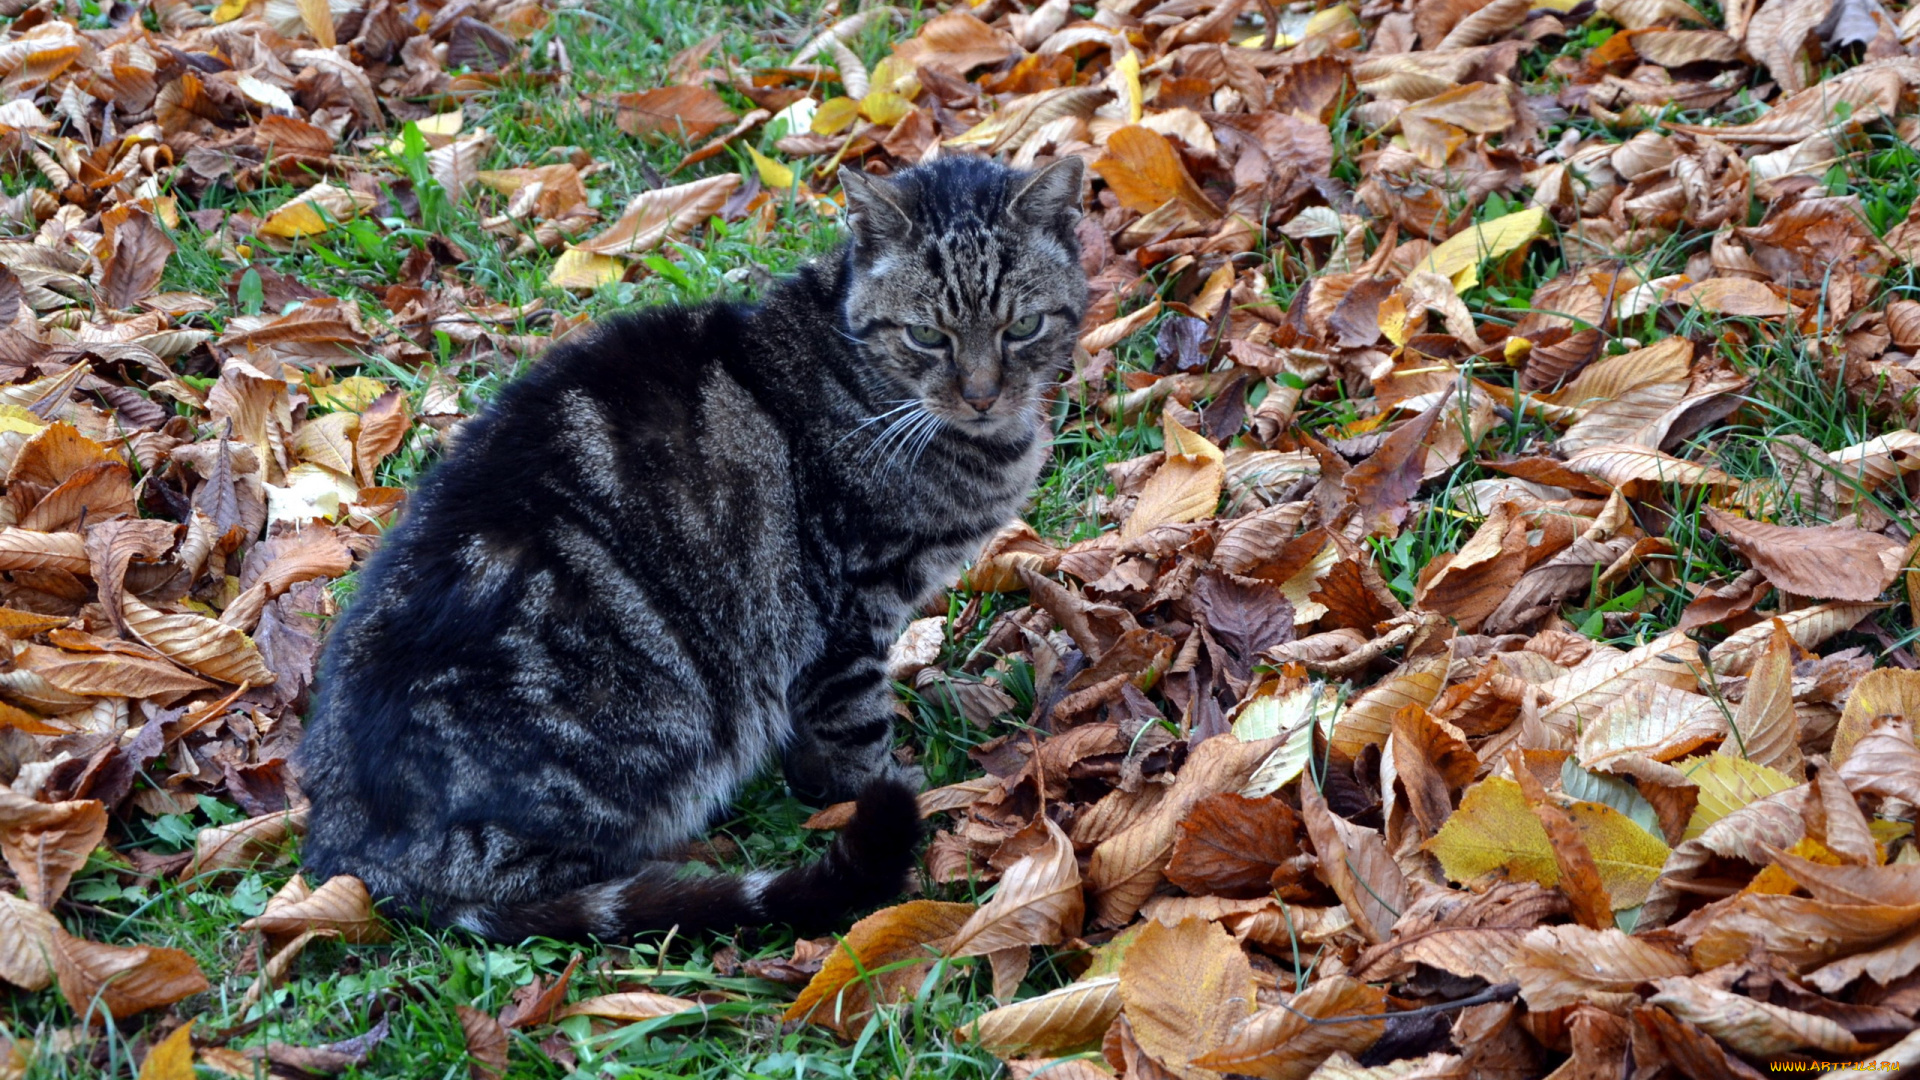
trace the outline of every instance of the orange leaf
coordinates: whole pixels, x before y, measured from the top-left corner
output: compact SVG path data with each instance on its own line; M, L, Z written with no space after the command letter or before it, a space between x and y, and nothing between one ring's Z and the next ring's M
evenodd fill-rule
M194 959L180 950L147 946L119 947L72 937L56 926L53 935L53 960L59 987L75 1014L99 1023L103 1018L95 1005L96 1000L115 1020L180 1000L208 989L208 983Z
M0 851L29 900L47 909L63 894L72 877L104 837L107 821L105 806L92 799L45 804L8 789L0 788Z
M1118 129L1108 139L1106 153L1092 165L1125 208L1142 214L1150 213L1170 201L1177 202L1181 210L1199 222L1210 222L1220 217L1220 211L1188 173L1173 145L1166 137L1144 127L1135 125Z

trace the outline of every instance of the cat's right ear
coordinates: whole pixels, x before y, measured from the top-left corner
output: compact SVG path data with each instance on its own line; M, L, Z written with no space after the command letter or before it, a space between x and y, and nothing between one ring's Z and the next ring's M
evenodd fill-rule
M854 168L843 166L838 170L838 179L845 193L849 224L855 239L856 247L870 253L906 239L912 228L911 220L901 202L900 195L894 185Z

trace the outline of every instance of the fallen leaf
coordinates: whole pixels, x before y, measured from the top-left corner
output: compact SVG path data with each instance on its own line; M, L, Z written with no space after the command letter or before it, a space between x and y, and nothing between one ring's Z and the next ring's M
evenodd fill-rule
M391 935L374 911L371 898L364 884L356 877L342 875L330 878L309 895L290 902L269 904L263 912L241 924L242 930L256 930L271 936L288 936L312 930L335 932L347 943L370 944L389 940Z
M1812 598L1848 601L1873 601L1885 591L1905 563L1905 545L1884 536L1856 528L1833 526L1805 528L1768 524L1735 517L1708 506L1703 515L1712 528L1779 589Z
M985 955L1004 949L1055 944L1079 933L1084 910L1080 872L1071 842L1050 819L1041 818L1048 840L1005 870L994 896L972 913L948 943L945 954L956 957Z
M1189 919L1172 928L1150 921L1129 946L1121 963L1119 993L1138 1045L1173 1076L1194 1080L1211 1080L1220 1074L1188 1063L1220 1044L1254 1009L1254 978L1248 960L1236 942L1219 926L1201 919Z
M104 1021L100 1008L117 1020L206 991L209 984L194 959L180 950L147 946L119 947L72 937L56 926L52 935L54 968L61 992L76 1015L96 1024Z
M970 904L920 900L885 908L855 923L837 948L784 1014L784 1019L816 1022L845 1033L857 1032L876 1005L891 1003L916 992L932 963L976 909ZM883 973L865 975L883 968L891 968Z
M466 1006L456 1006L455 1011L461 1027L469 1060L469 1070L473 1080L502 1080L508 1065L510 1039L506 1028L491 1016L480 1010Z
M106 809L100 801L91 799L52 803L39 802L0 787L0 851L30 902L49 909L64 893L69 882L104 838L107 825Z

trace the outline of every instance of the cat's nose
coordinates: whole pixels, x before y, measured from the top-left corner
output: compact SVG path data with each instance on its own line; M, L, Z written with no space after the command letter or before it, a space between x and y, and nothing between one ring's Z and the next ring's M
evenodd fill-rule
M961 398L979 413L985 414L997 400L1001 391L1000 381L996 378L964 378L960 380L959 390Z

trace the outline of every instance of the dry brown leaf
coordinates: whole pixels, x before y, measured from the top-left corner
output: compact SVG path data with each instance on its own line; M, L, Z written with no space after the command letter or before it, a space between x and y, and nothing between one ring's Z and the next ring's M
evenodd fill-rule
M1883 668L1871 672L1860 679L1849 692L1832 743L1831 760L1836 764L1844 764L1855 751L1857 746L1877 724L1879 717L1894 716L1906 718L1910 735L1914 725L1920 725L1920 672Z
M398 449L405 437L410 421L404 394L396 389L384 394L372 403L360 414L359 429L354 441L354 466L360 482L366 485L376 484L376 468L386 457Z
M854 924L840 944L784 1014L784 1019L816 1022L847 1034L856 1033L877 1004L891 1003L916 992L935 958L975 911L974 905L920 899L880 910ZM915 961L872 976L861 975L905 961Z
M1268 894L1276 886L1275 872L1302 853L1297 841L1301 820L1284 801L1276 797L1248 798L1232 791L1203 798L1181 820L1165 876L1176 885L1192 894L1247 898Z
M1387 1005L1387 992L1341 974L1316 981L1285 1004L1259 1011L1249 1018L1219 1046L1199 1058L1197 1063L1228 1073L1258 1077L1264 1080L1306 1080L1333 1052L1360 1053L1372 1046L1386 1030L1386 1021L1317 1025L1311 1019L1385 1014Z
M181 873L181 880L188 881L201 874L244 868L267 856L278 854L293 837L305 834L309 809L303 805L291 810L262 815L231 824L202 829L196 837L194 856Z
M1225 479L1224 456L1217 446L1178 422L1170 412L1162 416L1167 457L1160 467L1141 489L1135 508L1122 527L1120 535L1124 540L1139 537L1155 526L1172 522L1192 521L1211 516L1218 505L1221 490Z
M681 240L721 209L740 182L738 174L725 174L673 186L643 192L629 203L615 222L601 233L576 245L576 249L599 255L630 256L650 251L669 240Z
M1310 777L1303 780L1300 789L1303 817L1317 856L1319 875L1337 894L1353 916L1357 929L1370 944L1387 941L1393 926L1407 906L1407 884L1378 831L1354 824L1332 812L1322 794Z
M1120 1011L1119 976L1110 975L1076 982L1050 992L988 1011L955 1032L957 1038L968 1040L999 1055L1066 1053L1097 1044Z
M592 997L567 1005L551 1016L556 1021L572 1016L591 1016L631 1022L646 1020L703 1008L698 1001L666 995L641 992L625 992Z
M1817 599L1863 602L1877 600L1905 564L1905 545L1880 534L1856 528L1837 526L1805 527L1780 526L1738 518L1708 506L1703 515L1713 529L1777 587L1785 591Z
M308 895L285 902L270 902L263 912L240 925L242 930L255 930L273 937L288 936L311 930L337 933L344 941L355 944L371 944L388 940L392 936L374 911L371 897L364 884L356 877L341 875L329 879Z
M1187 1080L1212 1080L1220 1074L1189 1063L1223 1043L1235 1026L1251 1014L1254 1007L1254 977L1248 959L1230 935L1214 923L1192 918L1170 928L1158 922L1149 922L1128 947L1121 961L1119 993L1137 1044L1172 1075Z
M29 991L43 990L55 978L52 955L53 935L60 929L57 920L43 908L5 891L0 891L0 979Z
M1671 977L1655 981L1657 991L1647 1003L1667 1009L1680 1019L1693 1024L1743 1054L1757 1058L1776 1058L1791 1052L1812 1049L1850 1058L1865 1053L1868 1048L1834 1020L1774 1005L1712 987L1695 978Z
M1522 939L1508 965L1508 976L1520 983L1521 995L1531 1010L1545 1011L1586 1001L1620 1012L1619 1006L1636 1000L1635 987L1663 978L1692 975L1694 968L1685 955L1614 929L1590 929L1573 925L1535 928Z
M72 937L56 926L53 931L53 959L60 990L76 1015L101 1024L110 1015L114 1020L172 1003L208 989L208 983L194 959L180 950L147 946L119 947Z
M1772 637L1750 672L1744 695L1733 715L1733 730L1719 752L1739 756L1796 778L1805 774L1800 745L1801 725L1793 703L1793 660L1791 640L1781 622L1774 619Z
M1170 202L1183 214L1196 222L1210 222L1220 217L1220 211L1187 171L1172 143L1164 135L1136 125L1122 128L1109 136L1105 154L1093 163L1093 167L1126 208L1144 214L1150 213Z
M469 1059L470 1074L473 1080L503 1080L508 1064L510 1039L507 1029L493 1017L480 1010L466 1006L456 1006L456 1014L462 1030Z
M0 788L0 852L29 900L43 908L50 908L65 890L72 877L102 841L107 825L107 812L101 801L90 799L44 804L5 788Z
M1145 817L1096 845L1087 870L1087 887L1092 891L1098 922L1108 926L1126 925L1161 881L1176 837L1177 825L1199 801L1211 795L1240 790L1263 759L1282 743L1279 737L1247 743L1227 735L1206 740L1192 751L1167 792Z
M1084 904L1079 868L1070 840L1049 818L1041 818L1048 840L1005 870L994 896L972 913L948 943L945 954L956 957L987 955L1005 949L1054 944L1080 933Z
M262 686L276 682L277 676L266 664L254 642L241 631L204 616L185 612L163 614L129 595L122 598L121 609L127 628L135 638L185 667L219 681L237 685Z
M735 121L736 115L721 97L708 86L702 85L673 85L640 92L618 94L613 99L616 127L630 136L640 137L656 134L683 135L690 140L702 138Z

